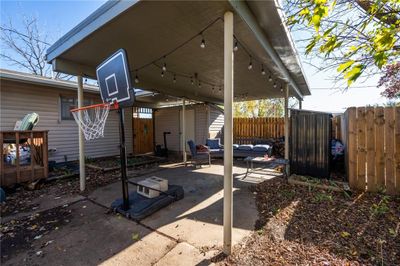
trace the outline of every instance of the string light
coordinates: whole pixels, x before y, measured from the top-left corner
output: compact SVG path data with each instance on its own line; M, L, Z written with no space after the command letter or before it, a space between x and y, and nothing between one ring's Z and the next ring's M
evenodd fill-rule
M264 75L267 73L265 71L263 65L261 65L262 69L261 70L261 74Z
M253 66L252 63L252 59L250 56L250 61L248 67L249 70L252 70Z
M214 86L213 85L212 90L213 95L215 91Z
M223 22L223 17L218 17L212 21L207 25L198 33L192 36L185 41L181 43L176 47L172 49L160 57L135 69L134 74L136 71L135 80L134 78L135 83L139 83L138 71L147 67L151 65L155 66L161 70L161 77L164 77L167 73L171 73L173 77L174 84L177 80L177 76L181 77L185 79L190 79L191 84L193 85L197 84L200 89L203 83L210 86L215 93L217 87L220 93L223 89L219 87L220 85L204 81L200 81L197 77L197 73L195 73L195 76L187 75L183 73L174 73L170 71L167 71L166 57L172 54L181 48L190 43L194 40L198 40L199 35L201 37L201 41L200 46L202 49L206 48L206 42L204 36L204 32L210 28L218 22ZM234 44L233 51L237 52L240 44L241 50L249 56L250 62L249 60L248 70L253 70L253 57L251 53L247 49L234 35ZM268 80L270 82L274 81L274 88L277 88L275 77L272 76L272 72L267 68L266 70L264 67L263 62L256 57L254 62L261 65L261 74L266 76L266 71L270 72L269 73Z
M202 35L202 40L200 46L200 47L204 49L206 46L205 40L203 36Z

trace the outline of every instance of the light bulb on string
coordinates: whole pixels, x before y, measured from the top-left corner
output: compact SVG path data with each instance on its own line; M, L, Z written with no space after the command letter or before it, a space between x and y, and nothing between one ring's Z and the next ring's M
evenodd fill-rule
M139 83L139 78L137 74L136 73L135 80L134 78L135 83Z
M222 92L222 88L219 88L219 92L221 93Z
M174 73L173 82L176 83L176 75Z
M281 84L280 91L283 92L283 88Z
M202 35L202 40L200 46L200 47L204 49L206 47L206 43L204 38Z
M165 71L167 70L167 67L165 61L162 67L162 70Z
M164 71L161 72L161 77L164 77Z
M274 82L273 87L276 88L277 86L276 82Z
M272 82L273 78L272 80L271 72L269 75L268 81L271 82Z
M261 65L261 74L264 75L267 73L265 71L263 65Z
M214 95L215 90L214 85L212 88L212 92Z
M191 85L194 85L194 81L192 76L191 79Z
M235 41L233 51L235 51L235 53L238 49L238 42L235 38Z
M250 57L250 61L248 67L249 70L252 70L253 66L252 64L252 60Z

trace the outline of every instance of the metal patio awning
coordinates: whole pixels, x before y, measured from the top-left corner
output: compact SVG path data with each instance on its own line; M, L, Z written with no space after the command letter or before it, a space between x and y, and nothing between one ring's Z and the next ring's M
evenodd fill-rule
M48 49L46 57L56 71L95 78L95 69L102 61L119 48L123 48L127 51L133 81L137 75L139 82L134 86L142 89L205 102L223 103L223 76L224 72L223 49L223 13L229 10L237 14L234 20L235 38L241 43L235 53L234 82L234 93L237 100L244 100L285 97L281 85L290 84L290 95L300 99L310 92L289 33L283 24L278 4L273 1L110 1L102 6ZM167 73L161 78L161 65L167 63ZM191 83L196 74L201 85ZM206 46L203 50L199 45L204 37ZM266 75L261 74L261 63L266 71ZM254 67L249 71L248 66L251 60ZM270 71L274 81L268 81ZM276 81L277 87L272 86ZM176 82L172 81L176 75Z

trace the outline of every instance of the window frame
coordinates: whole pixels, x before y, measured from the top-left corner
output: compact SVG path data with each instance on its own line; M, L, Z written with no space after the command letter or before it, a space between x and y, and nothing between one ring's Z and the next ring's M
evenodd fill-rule
M63 106L65 104L69 104L69 110L74 109L72 108L77 108L78 104L78 101L77 96L69 95L60 95L59 100L59 117L60 121L69 121L74 120L74 119L73 115L69 112L69 116L65 116L65 114ZM84 101L83 106L92 105L93 103L93 99L89 98L84 98ZM67 100L72 100L72 102L68 102Z

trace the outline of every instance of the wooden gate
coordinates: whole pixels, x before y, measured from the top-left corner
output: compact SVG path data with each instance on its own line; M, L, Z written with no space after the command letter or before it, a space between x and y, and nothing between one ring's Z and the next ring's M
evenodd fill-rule
M133 132L133 150L134 154L142 154L154 151L153 140L154 130L153 123L153 119L151 115L151 109L143 110L148 108L137 108L136 110L134 109L132 122ZM149 117L141 117L140 113L141 114L145 114Z
M345 125L347 129L347 135L345 139L346 144L347 172L349 180L349 184L351 188L367 191L378 191L385 189L388 194L400 194L400 107L360 107L356 108L348 108L345 114Z

